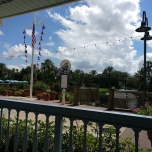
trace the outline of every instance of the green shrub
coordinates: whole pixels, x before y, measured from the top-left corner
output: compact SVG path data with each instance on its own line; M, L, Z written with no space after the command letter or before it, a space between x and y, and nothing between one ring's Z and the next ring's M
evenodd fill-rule
M10 88L7 86L0 86L0 94L4 94L3 93L4 90L8 90Z
M65 101L70 101L68 102L73 103L74 97L73 93L69 92L66 92L65 95ZM62 95L61 93L59 99L60 97L60 101L62 101Z
M16 96L21 96L22 94L22 92L20 91L15 91L14 94Z
M47 87L45 83L41 81L36 81L38 82L34 83L33 88L35 90L45 91L47 88Z
M25 83L19 83L18 89L29 89L29 84Z
M108 93L108 89L104 88L99 88L99 93Z
M87 146L88 152L96 152L98 151L99 141L99 127L97 124L88 122L88 126L90 127L90 131L87 131ZM102 151L105 152L115 152L116 148L116 136L115 131L113 127L110 127L108 131L102 134ZM80 152L83 150L84 134L84 127L83 125L79 125L79 121L76 121L76 125L74 126L73 127L73 142L74 152ZM37 129L38 148L36 149L40 152L43 152L44 139L46 134L46 123L40 120L38 120ZM62 152L67 152L69 143L70 133L70 127L65 125L66 122L64 118L63 122L62 141ZM135 151L135 144L131 142L132 138L120 138L119 147L120 148L120 152L131 152ZM25 133L26 121L24 120L19 119L18 124L18 129L19 133L18 138L18 147L17 151L20 152L22 151L24 135ZM28 120L28 124L27 128L28 136L27 141L28 139L28 147L27 152L32 152L32 148L35 129L34 131L35 124L33 120ZM55 128L54 121L50 121L48 125L48 143L49 147L48 152L53 152L54 146L54 130ZM16 120L14 119L10 119L10 141L8 150L9 152L13 152L14 141L16 126ZM7 127L8 120L4 118L2 118L2 137L0 145L0 151L4 152L5 143L6 139ZM149 152L152 150L151 148L147 149L143 149L139 148L138 151L141 152Z

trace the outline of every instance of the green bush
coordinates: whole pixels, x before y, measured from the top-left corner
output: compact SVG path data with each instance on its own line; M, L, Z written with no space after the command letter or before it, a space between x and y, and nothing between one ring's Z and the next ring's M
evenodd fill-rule
M90 126L90 131L88 132L87 130L87 146L88 152L96 152L98 151L99 141L99 127L97 124L93 123L88 123L89 128ZM111 127L110 127L108 132L103 133L102 138L102 151L105 152L115 152L116 148L116 137L115 130ZM73 142L74 152L81 152L83 149L84 131L84 127L83 125L79 125L79 121L76 121L76 125L74 126L73 127ZM46 131L46 123L40 120L38 120L38 122L37 127L38 125L37 132L38 148L36 149L40 152L43 152L43 147L45 139ZM135 144L131 142L131 138L120 138L119 146L120 150L120 152L131 152L135 151ZM19 120L18 123L18 129L19 133L18 138L18 147L17 152L21 152L22 150L23 145L23 141L25 133L26 121L24 120ZM32 148L34 137L35 129L34 131L35 124L33 120L28 120L28 124L27 128L28 136L27 141L28 139L28 147L27 152L32 152ZM63 121L62 142L62 152L67 152L69 143L70 133L70 127L66 126L65 125L65 120ZM53 152L54 146L54 131L55 127L54 125L54 121L50 121L48 125L48 143L49 147L48 152ZM13 152L14 140L15 140L16 120L14 119L10 119L10 141L8 150L9 152ZM8 120L4 118L2 118L2 137L0 145L0 151L3 152L5 151L5 145L7 130L7 126ZM152 149L141 149L139 148L138 152L150 152Z
M108 89L104 88L99 88L99 93L108 93Z
M65 101L70 101L68 102L73 103L74 97L73 93L69 92L66 92L65 95ZM60 101L62 101L62 95L61 93L59 99L60 97Z
M18 88L21 89L29 89L29 84L25 83L19 83L19 84Z
M22 92L20 91L15 91L14 94L16 96L21 96L22 94Z
M36 81L38 82L34 83L33 88L35 90L39 90L44 91L48 88L47 87L45 83L41 81Z
M3 93L4 90L8 90L10 88L7 86L0 86L0 94L4 94Z

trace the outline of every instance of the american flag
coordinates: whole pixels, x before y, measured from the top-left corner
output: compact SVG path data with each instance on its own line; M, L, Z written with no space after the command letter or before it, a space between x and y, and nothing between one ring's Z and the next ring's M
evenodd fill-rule
M33 49L36 43L35 28L35 25L33 24L32 39L32 45Z

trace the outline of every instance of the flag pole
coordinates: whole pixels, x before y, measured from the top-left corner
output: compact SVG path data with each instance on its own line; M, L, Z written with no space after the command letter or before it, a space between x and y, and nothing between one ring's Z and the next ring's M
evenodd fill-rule
M30 98L32 98L33 86L33 72L34 66L33 68L34 64L33 66L34 60L34 45L32 45L32 56L31 69L31 73L30 86ZM35 34L36 20L36 12L34 12L34 18L33 29L32 33L33 31L33 34Z

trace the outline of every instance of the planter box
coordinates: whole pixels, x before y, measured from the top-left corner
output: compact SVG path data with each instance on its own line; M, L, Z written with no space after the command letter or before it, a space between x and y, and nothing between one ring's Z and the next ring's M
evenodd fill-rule
M55 100L57 94L50 94L50 100Z

